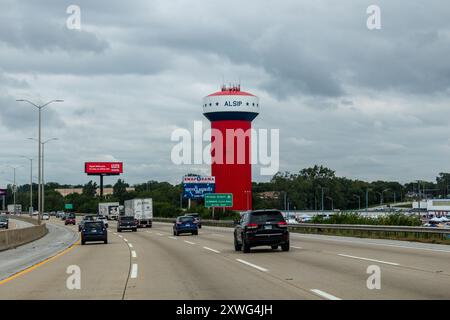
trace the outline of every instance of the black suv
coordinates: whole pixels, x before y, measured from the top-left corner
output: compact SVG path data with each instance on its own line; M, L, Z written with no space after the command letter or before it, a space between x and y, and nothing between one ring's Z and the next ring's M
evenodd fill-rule
M234 245L236 251L241 251L242 248L244 252L249 254L251 247L262 246L269 246L274 250L281 246L282 251L289 251L290 247L289 238L289 232L287 226L287 224L280 211L276 210L258 210L254 211L250 211L243 214L240 221L236 223L234 233Z
M108 242L107 230L102 221L85 221L83 227L81 231L81 244L84 245L89 241L103 241L106 245Z
M134 232L138 231L137 230L137 223L136 219L132 216L119 216L117 223L117 232L122 232L122 230L131 230Z
M7 229L9 228L9 218L5 216L0 216L0 228L4 228Z

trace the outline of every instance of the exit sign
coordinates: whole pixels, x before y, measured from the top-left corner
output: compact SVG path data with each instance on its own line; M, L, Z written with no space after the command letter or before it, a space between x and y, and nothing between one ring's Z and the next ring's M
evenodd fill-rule
M204 195L205 199L205 207L209 208L210 207L232 207L233 205L233 194L224 194L212 193L208 193Z

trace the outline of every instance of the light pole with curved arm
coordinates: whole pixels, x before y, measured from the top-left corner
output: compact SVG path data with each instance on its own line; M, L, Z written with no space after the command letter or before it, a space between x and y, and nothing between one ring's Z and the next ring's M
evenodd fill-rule
M38 212L39 210L38 217L38 224L40 224L42 211L41 210L41 198L42 180L41 173L42 169L41 164L41 123L42 123L41 118L41 113L43 108L52 103L59 102L63 102L65 101L60 99L48 101L47 103L40 105L34 103L26 99L18 99L15 101L20 102L26 102L32 105L38 109L38 181Z

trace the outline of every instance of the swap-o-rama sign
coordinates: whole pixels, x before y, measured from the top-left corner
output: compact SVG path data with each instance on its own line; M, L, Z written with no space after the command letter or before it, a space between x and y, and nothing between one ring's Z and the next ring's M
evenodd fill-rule
M215 193L215 177L211 176L184 176L183 179L183 198L188 199L200 199L204 198L204 195L208 193Z
M233 205L233 194L228 194L208 193L210 194L205 194L205 207L232 207Z

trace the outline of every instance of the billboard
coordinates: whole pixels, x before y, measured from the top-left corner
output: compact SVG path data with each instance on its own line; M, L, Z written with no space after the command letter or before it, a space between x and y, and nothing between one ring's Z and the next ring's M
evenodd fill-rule
M215 193L215 177L209 176L184 176L183 179L183 197L189 199L202 199L206 193Z
M85 165L85 172L89 175L118 175L123 173L123 163L121 162L86 162Z
M5 189L0 189L0 196L6 196L7 194L7 190Z

